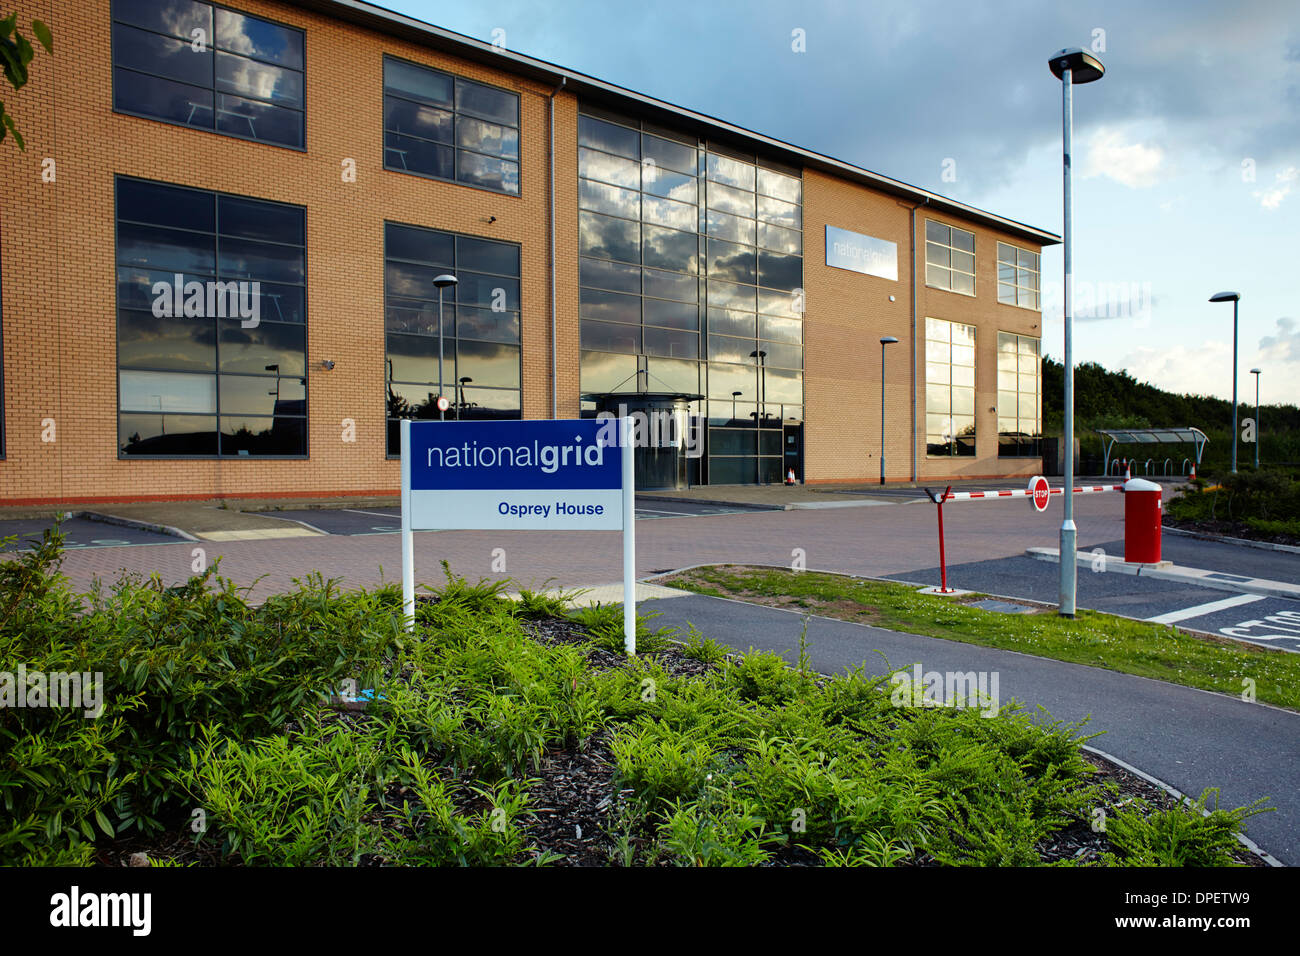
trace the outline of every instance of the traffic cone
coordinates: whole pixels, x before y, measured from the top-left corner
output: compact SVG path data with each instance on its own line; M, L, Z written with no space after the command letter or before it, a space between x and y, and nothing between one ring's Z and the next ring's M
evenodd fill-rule
M791 466L788 470L785 485L792 486L796 484L796 478L794 469Z
M1131 476L1129 463L1125 459L1125 482L1131 480Z
M1196 479L1196 464L1194 461L1191 466L1190 479L1193 483Z

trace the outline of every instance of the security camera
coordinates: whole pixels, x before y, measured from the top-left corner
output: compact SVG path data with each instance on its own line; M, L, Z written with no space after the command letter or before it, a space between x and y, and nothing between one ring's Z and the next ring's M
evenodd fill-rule
M324 370L333 370L335 366L335 362L332 360L323 360L321 364Z

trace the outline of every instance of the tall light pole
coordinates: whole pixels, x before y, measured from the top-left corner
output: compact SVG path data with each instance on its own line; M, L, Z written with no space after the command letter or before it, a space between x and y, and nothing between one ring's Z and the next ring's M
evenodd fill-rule
M439 347L438 396L440 400L443 396L444 333L443 302L443 290L448 287L454 287L458 282L457 277L447 274L443 274L435 277L433 281L439 295L439 333L438 337ZM445 410L439 407L439 419L445 421Z
M885 485L885 397L886 393L885 384L885 349L887 345L898 343L898 338L891 336L880 337L882 357L881 368L881 418L880 471L880 484Z
M1208 301L1213 302L1233 301L1233 364L1232 375L1233 387L1232 410L1232 444L1231 467L1232 473L1236 473L1238 469L1237 445L1238 439L1238 396L1237 387L1238 365L1238 305L1240 298L1240 294L1236 292L1227 291L1214 294Z
M1260 450L1259 452L1261 438L1260 417L1259 388L1261 369L1254 368L1250 370L1256 379L1256 399L1255 432L1254 436L1255 440L1255 469L1258 471L1260 464Z
M758 409L755 414L756 434L756 484L761 484L761 430L765 397L765 359L766 353L763 349L750 352L750 356L758 359L760 381L759 382Z
M1064 515L1060 533L1060 576L1058 612L1060 616L1073 618L1076 610L1077 558L1076 546L1077 530L1073 517L1074 445L1074 386L1072 340L1072 194L1071 171L1072 133L1072 86L1099 80L1105 73L1104 65L1093 55L1078 48L1068 48L1058 52L1049 59L1049 70L1062 81L1063 103L1063 217L1064 298L1063 303L1064 343L1063 371L1064 375L1064 470L1065 474Z
M465 384L474 382L472 377L466 376L459 377L459 387L458 400L456 414L456 420L460 420L461 414L461 409L465 406L464 391Z

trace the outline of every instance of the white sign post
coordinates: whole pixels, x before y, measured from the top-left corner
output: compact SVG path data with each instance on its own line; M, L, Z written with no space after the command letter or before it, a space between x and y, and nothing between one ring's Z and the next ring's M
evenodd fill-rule
M400 424L403 611L407 631L415 629L414 530L621 530L623 535L624 638L627 654L635 655L635 500L633 419L604 419L452 422L403 420ZM618 447L619 456L605 453Z

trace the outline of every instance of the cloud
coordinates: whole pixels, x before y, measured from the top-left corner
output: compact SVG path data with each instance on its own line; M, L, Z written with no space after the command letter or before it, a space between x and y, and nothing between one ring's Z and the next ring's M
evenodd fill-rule
M1293 166L1289 166L1276 174L1273 188L1252 193L1253 197L1258 200L1263 208L1271 211L1277 209L1285 198L1290 194L1300 177L1300 168Z
M1164 153L1160 147L1126 142L1124 133L1117 129L1101 126L1090 138L1083 173L1084 178L1105 176L1131 188L1146 188L1159 183L1163 171Z
M1232 342L1209 340L1198 345L1176 344L1158 348L1140 347L1124 356L1118 364L1140 382L1146 382L1176 394L1210 395L1222 398L1231 398ZM1164 423L1170 425L1197 424L1193 423Z
M1281 317L1276 320L1277 332L1263 337L1259 341L1259 355L1263 361L1271 363L1300 363L1300 328L1295 319L1288 317Z

